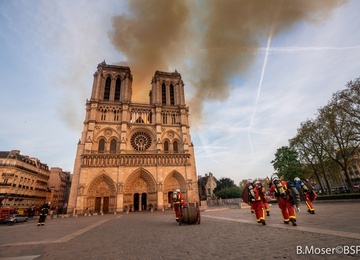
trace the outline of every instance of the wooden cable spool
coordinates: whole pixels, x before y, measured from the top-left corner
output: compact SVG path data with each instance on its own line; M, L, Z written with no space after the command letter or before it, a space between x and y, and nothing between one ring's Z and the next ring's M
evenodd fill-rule
M183 208L183 223L192 224L197 223L198 221L198 216L199 212L197 212L197 209L193 206L189 206L185 208Z

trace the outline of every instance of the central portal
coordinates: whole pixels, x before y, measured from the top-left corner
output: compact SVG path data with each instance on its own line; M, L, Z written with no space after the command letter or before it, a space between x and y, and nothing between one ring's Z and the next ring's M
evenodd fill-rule
M147 208L147 193L135 193L133 197L133 201L134 209L135 211L139 211L146 210Z

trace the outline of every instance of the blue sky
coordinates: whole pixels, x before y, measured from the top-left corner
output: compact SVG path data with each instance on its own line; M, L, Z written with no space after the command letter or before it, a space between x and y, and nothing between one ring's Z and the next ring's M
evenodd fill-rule
M269 176L274 172L271 163L277 148L288 144L288 140L294 136L301 122L315 117L316 111L327 103L333 93L344 88L347 82L359 77L360 41L358 12L360 8L360 2L355 0L332 9L331 13L315 22L300 19L286 29L269 37L269 29L264 28L264 33L258 37L258 44L251 51L254 58L246 67L235 71L228 80L228 95L220 99L203 99L202 120L198 121L197 111L190 109L191 131L195 152L198 174L202 175L211 171L217 178L228 177L238 183L243 179ZM51 167L59 167L72 173L76 152L77 143L81 135L85 113L85 101L90 97L93 77L97 64L105 60L108 65L126 61L127 56L114 45L109 36L112 26L112 17L131 12L126 1L69 1L12 0L0 2L0 85L1 95L0 110L0 149L5 151L17 149L24 155L37 158ZM203 53L196 42L187 45L187 55L168 66L168 71L178 70L185 84L187 101L196 96L194 73L188 73L196 63L192 58ZM143 88L148 92L150 87L150 77Z

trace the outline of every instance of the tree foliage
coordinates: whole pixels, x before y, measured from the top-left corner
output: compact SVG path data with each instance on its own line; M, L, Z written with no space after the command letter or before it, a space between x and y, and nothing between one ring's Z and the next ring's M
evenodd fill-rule
M221 199L232 198L239 198L241 194L241 191L239 187L235 185L233 180L229 178L222 178L218 180L217 181L217 186L214 190L214 194L215 194L217 198L223 198Z
M216 181L217 185L215 189L214 190L215 193L220 190L226 188L235 186L237 185L235 185L233 180L229 178L220 178L220 179Z
M360 135L360 77L354 81L349 82L346 89L339 91L333 95L327 105L319 109L316 118L312 120L308 120L301 124L297 132L296 136L289 141L290 148L296 151L299 157L299 161L306 174L310 174L315 178L323 190L326 187L331 192L331 183L339 182L341 171L344 174L348 188L353 192L353 186L349 170L355 159L359 155ZM286 153L286 155L277 157L274 161L274 168L285 174L283 168L289 167L282 161L287 160L292 161L294 154L290 153Z
M270 163L272 163L275 170L279 176L280 177L282 177L287 180L292 180L296 177L303 177L305 173L299 160L299 157L297 151L287 146L283 146L283 147L277 149L277 151L275 154L275 159Z
M241 188L235 185L230 187L225 187L215 192L216 197L219 198L225 199L232 198L240 198L241 194Z

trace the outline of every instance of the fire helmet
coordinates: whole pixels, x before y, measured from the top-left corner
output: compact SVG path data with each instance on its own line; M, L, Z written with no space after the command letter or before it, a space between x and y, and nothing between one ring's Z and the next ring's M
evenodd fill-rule
M279 178L277 174L272 174L271 176L271 180L274 181L275 180L279 180Z

